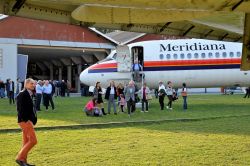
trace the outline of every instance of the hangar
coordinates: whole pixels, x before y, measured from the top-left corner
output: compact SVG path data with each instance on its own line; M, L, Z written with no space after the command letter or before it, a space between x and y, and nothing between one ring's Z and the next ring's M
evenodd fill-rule
M95 29L91 28L79 27L80 26L52 22L28 19L19 17L9 16L0 20L0 44L17 44L17 53L20 54L28 55L28 71L27 76L37 79L63 80L70 80L73 89L78 92L80 91L80 86L79 75L82 70L88 66L95 63L100 60L104 59L109 54L111 50L115 48L118 43Z

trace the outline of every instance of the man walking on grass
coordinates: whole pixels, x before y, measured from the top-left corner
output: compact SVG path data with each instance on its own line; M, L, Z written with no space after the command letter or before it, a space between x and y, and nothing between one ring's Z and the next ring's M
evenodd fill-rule
M22 130L22 147L18 154L16 158L16 163L20 166L33 166L35 165L28 164L27 161L27 157L30 150L37 144L37 140L34 128L33 126L36 124L37 120L36 111L34 110L32 97L34 88L35 88L34 81L33 79L29 78L25 80L24 89L24 90L19 93L17 97L17 105L18 119L18 123L20 127Z

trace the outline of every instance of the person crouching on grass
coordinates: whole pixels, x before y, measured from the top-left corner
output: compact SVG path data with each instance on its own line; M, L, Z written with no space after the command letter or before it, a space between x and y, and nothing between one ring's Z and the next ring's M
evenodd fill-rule
M97 108L98 103L96 98L94 98L88 102L84 108L84 112L85 112L87 116L102 116L102 113L98 107Z

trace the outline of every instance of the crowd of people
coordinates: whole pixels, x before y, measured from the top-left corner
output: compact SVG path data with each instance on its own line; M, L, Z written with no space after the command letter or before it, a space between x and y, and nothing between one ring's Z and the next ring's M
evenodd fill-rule
M53 100L53 96L56 97L60 96L62 97L69 96L69 93L71 89L71 85L69 81L63 81L65 80L60 81L54 80L41 80L35 81L37 80L34 81L35 87L32 96L34 102L34 106L36 111L41 111L40 104L41 106L42 102L45 107L45 111L48 111L49 106L51 106L52 110L55 110L55 108ZM11 104L15 104L16 97L23 88L23 84L18 77L15 83L12 79L7 79L4 83L1 79L0 82L0 97L3 98L7 97L9 99L9 103Z
M112 114L111 113L112 108L114 113L116 116L119 109L121 112L125 112L125 106L127 109L128 115L131 116L131 114L135 111L136 107L135 105L138 98L138 96L140 96L142 100L142 108L141 112L148 112L148 100L147 96L150 95L150 91L145 82L143 86L140 90L137 90L137 88L134 82L135 81L130 81L128 85L124 87L121 83L116 86L114 81L111 81L109 86L107 87L105 95L100 84L102 83L98 82L96 83L93 94L93 99L90 100L84 108L84 112L89 116L100 116L108 114ZM107 114L105 111L104 106L103 95L106 100L108 104L107 109ZM144 104L146 105L146 109L144 109Z
M109 86L107 88L105 93L103 92L100 81L96 83L93 93L93 97L86 105L83 109L87 116L100 116L112 113L111 112L111 108L116 116L118 111L117 106L121 112L125 112L125 107L129 116L136 110L136 103L141 100L141 112L148 112L149 108L149 102L152 98L151 91L145 82L140 89L135 85L134 81L130 81L128 85L123 86L121 83L116 86L114 81L111 81ZM172 102L178 99L177 94L173 88L172 89L173 85L171 81L167 82L167 86L165 87L162 81L160 81L159 84L158 92L157 96L159 97L159 101L161 110L164 110L164 99L167 95L168 101L166 108L172 111ZM187 90L186 85L184 82L181 91L181 95L183 98L183 108L185 112L187 109ZM106 114L104 106L103 95L106 100L108 104L107 105L107 112Z

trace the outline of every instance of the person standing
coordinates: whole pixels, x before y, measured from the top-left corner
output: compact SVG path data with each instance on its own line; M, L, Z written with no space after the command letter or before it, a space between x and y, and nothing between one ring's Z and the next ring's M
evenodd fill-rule
M70 93L72 86L71 88L71 83L68 79L66 83L67 89L66 88L67 93L67 97L71 96L70 95Z
M6 88L7 93L8 91L9 103L12 104L12 103L15 104L14 93L14 82L10 79L8 83L5 85L7 85Z
M16 95L14 96L17 96L22 89L22 84L19 77L18 79L17 77L16 84Z
M186 83L181 84L183 85L182 89L181 94L183 98L183 108L185 112L187 109L187 92Z
M3 98L5 97L5 85L3 81L1 79L0 82L0 97Z
M127 103L128 114L130 118L131 115L131 111L133 110L133 107L135 103L135 90L134 81L131 80L129 83L129 85L124 89L125 99Z
M34 126L37 122L37 116L33 106L32 93L35 87L34 84L34 80L30 78L29 78L25 80L24 89L24 90L19 93L17 97L17 111L18 123L20 127L22 130L23 145L16 158L16 163L20 165L21 166L31 166L33 165L27 163L27 157L30 150L37 144L37 140L34 128Z
M138 60L135 60L133 65L132 68L132 69L134 73L134 80L136 81L140 81L140 71L142 71L142 66L139 62Z
M162 81L160 81L159 84L158 92L160 93L158 93L159 97L159 101L161 109L162 110L164 110L164 105L165 91L165 86L164 86Z
M60 82L57 80L54 81L55 89L55 97L58 97L60 94Z
M125 110L124 112L124 107L126 103L124 96L124 94L120 94L120 98L119 105L122 113L123 112L124 114Z
M93 92L94 98L98 99L97 100L97 104L98 102L99 107L101 107L102 114L105 115L106 115L105 110L104 112L104 108L102 96L103 94L100 82L97 82Z
M115 101L117 98L117 92L114 81L111 81L110 84L111 85L107 88L105 96L105 99L108 100L108 114L110 114L111 106L112 104L113 106L114 114L117 115L116 107L116 103Z
M245 96L242 98L244 98L248 97L249 99L250 95L250 87L248 87L244 90L246 90Z
M61 91L61 97L65 97L65 92L67 88L67 86L64 80L61 81L61 87L60 85Z
M140 91L141 93L142 108L142 111L140 112L148 112L148 100L147 96L149 95L150 91L146 84L147 83L144 83ZM146 105L146 110L144 109L144 105Z
M37 83L35 90L36 88L36 101L35 105L36 111L41 111L40 106L42 98L43 88L42 82L40 79Z
M54 104L52 96L52 87L48 80L46 80L44 85L43 86L43 94L44 104L46 108L46 111L48 111L49 102L51 105L53 111L54 109Z
M117 87L117 92L118 102L118 106L120 102L119 103L120 99L120 95L123 94L124 96L124 88L122 84L120 82Z
M167 109L173 110L172 109L173 96L173 92L172 83L171 81L168 81L166 91L167 96L169 101L167 105Z

